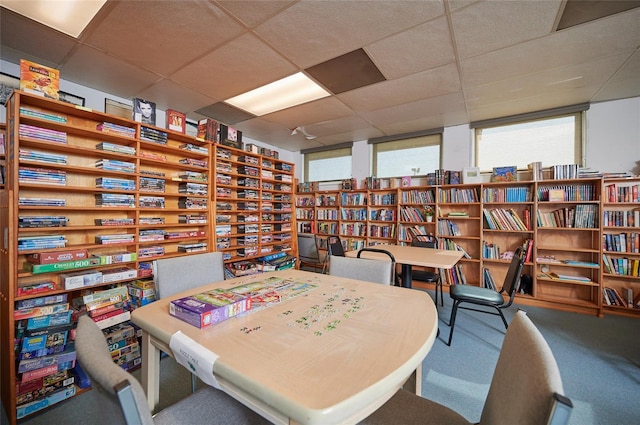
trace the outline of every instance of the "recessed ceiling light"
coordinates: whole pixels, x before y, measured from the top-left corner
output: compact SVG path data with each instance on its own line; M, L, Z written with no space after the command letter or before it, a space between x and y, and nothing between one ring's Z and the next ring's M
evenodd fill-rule
M255 115L260 116L315 100L329 96L330 93L317 84L303 73L299 72L290 76L229 99L225 100L226 103Z
M58 0L54 2L47 0L32 0L28 1L20 0L0 0L0 5L15 12L48 26L62 32L77 38L106 2L106 0Z

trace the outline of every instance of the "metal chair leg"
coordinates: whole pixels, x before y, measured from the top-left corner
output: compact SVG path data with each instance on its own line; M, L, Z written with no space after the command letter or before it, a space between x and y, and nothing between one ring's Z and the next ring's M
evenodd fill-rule
M191 382L192 389L192 393L195 393L197 390L197 376L194 374L192 374L192 384Z
M451 346L452 336L454 331L455 323L459 301L455 300L453 304L450 319L449 326L450 324L450 331L449 338L447 344L449 346Z

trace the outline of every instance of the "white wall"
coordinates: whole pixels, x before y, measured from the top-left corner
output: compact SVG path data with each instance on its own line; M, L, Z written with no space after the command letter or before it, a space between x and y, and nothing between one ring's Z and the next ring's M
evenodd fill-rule
M630 98L630 99L592 104L587 112L586 121L587 134L586 143L586 166L605 172L625 172L630 171L635 174L640 174L640 97Z

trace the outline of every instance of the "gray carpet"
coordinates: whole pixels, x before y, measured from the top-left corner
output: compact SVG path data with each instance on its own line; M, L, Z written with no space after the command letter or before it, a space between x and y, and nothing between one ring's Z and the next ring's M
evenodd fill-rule
M545 336L558 362L566 393L574 403L570 425L624 425L640 423L640 340L636 333L640 323L639 319L608 315L604 318L523 306L529 316ZM440 326L441 334L424 362L423 373L423 396L451 407L471 421L478 421L497 359L505 331L499 317L465 311L459 311L452 347L447 347L444 342L450 330L447 324L450 312L450 301L445 293L445 307L439 307L441 319ZM22 425L81 424L100 425L100 407L90 391L47 411L22 421ZM160 408L169 405L190 393L190 377L186 370L167 357L162 360ZM506 313L509 321L518 307L513 305ZM134 373L139 379L139 372Z

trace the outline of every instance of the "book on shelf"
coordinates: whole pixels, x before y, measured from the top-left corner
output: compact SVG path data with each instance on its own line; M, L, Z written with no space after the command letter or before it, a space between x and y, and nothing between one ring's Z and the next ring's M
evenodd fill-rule
M500 182L517 181L517 170L516 166L504 166L502 167L494 167L491 179L492 182Z
M133 98L133 111L132 120L146 124L156 125L156 103L140 98Z
M20 59L20 89L28 93L34 94L58 100L59 98L60 71L25 59Z
M173 131L178 132L185 134L186 130L186 114L172 109L168 109L165 111L166 121L166 128Z

